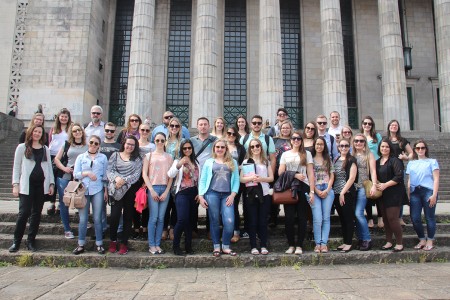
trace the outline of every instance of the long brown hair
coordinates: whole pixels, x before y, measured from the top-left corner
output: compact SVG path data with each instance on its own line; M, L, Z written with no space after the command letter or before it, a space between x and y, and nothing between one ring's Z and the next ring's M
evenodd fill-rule
M339 149L340 149L340 145L343 141L347 142L349 146L349 150L346 155L345 158L345 159L342 164L342 168L345 169L347 164L349 160L352 155L350 153L350 148L351 144L349 140L344 138L339 141ZM335 160L335 161L339 160L339 157ZM340 150L338 151L340 152Z
M39 141L39 143L43 146L44 146L46 141L45 130L43 126L41 125L33 125L27 130L25 140L25 157L29 160L32 156L33 133L33 131L37 128L41 128L42 130L42 135ZM45 154L43 160L46 161L46 157Z
M300 165L305 166L307 165L307 156L306 151L304 147L304 142L303 140L301 131L297 130L298 131L294 131L291 136L291 142L290 140L292 150L293 148L292 139L294 134L298 135L301 139L301 143L299 149Z
M378 143L378 139L377 139L375 127L375 123L372 117L370 116L366 116L362 119L361 124L361 133L364 133L363 124L365 119L367 119L371 121L372 125L370 131L370 136L373 140L374 143Z
M68 121L65 130L67 133L72 123L70 111L66 108L62 108L58 113L53 126L53 133L58 134L62 132L62 128L61 127L62 125L59 119L59 118L61 114L65 114L68 115Z
M84 130L82 126L78 123L73 123L70 127L69 135L68 137L68 141L70 145L73 145L75 141L75 139L72 132L73 128L74 127L76 126L80 128L82 133L81 141L81 145L86 145L86 135Z
M139 127L142 123L142 120L140 116L136 114L131 114L128 118L127 124L125 128L123 128L124 133L132 131L131 123L130 121L132 117L136 117L139 120L137 129L135 130L139 131Z
M316 144L318 140L321 140L324 144L322 155L323 159L323 163L328 175L330 174L331 166L331 157L330 157L326 141L324 137L323 136L319 136L314 140L313 147L311 153L313 158L316 156L317 152L315 148Z

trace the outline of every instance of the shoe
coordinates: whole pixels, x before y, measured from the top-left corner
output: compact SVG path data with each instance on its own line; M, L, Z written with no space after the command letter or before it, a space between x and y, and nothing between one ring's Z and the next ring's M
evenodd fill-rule
M77 248L76 248L71 252L75 255L78 255L85 252L85 250L84 246L78 245Z
M174 239L174 231L175 230L171 229L169 231L169 239L173 241Z
M187 255L191 255L195 254L195 253L192 248L193 247L187 247L185 248L185 252Z
M52 204L47 210L47 215L51 216L55 215L56 209L54 204Z
M20 247L20 243L14 242L10 248L7 250L11 253L14 253L18 251L19 251Z
M294 254L299 255L301 255L303 252L301 247L296 247Z
M321 245L321 250L320 248L321 253L328 253L329 250L327 245Z
M361 251L369 251L372 247L372 241L362 241L361 245L359 249Z
M98 254L105 254L105 250L102 245L101 246L97 246L97 250Z
M388 247L387 248L385 244L383 247L382 245L381 250L385 251L390 250L392 250L394 246L391 244L392 245Z
M165 251L162 249L157 247L157 254L165 254Z
M158 254L158 253L155 247L149 247L149 253L153 254L154 255Z
M393 248L393 252L402 252L404 249L403 245L401 248Z
M26 244L27 249L33 252L36 252L37 250L37 248L35 244L35 241L27 241Z
M131 238L134 240L135 240L139 239L140 235L140 231L135 231L137 230L133 231Z
M296 247L289 247L285 252L285 254L294 254L295 248Z
M414 249L418 250L423 249L426 245L427 244L422 244L418 243L415 247L414 245Z
M254 255L258 255L261 253L257 250L259 249L254 248L252 249L251 250L251 254Z
M343 245L342 245L338 246L338 247L333 249L333 251L340 251L346 246Z
M240 238L245 239L249 239L249 234L246 232L244 232L240 234Z
M65 231L65 238L68 239L74 239L74 235L71 231L67 231L66 233Z
M261 248L260 254L261 253L263 255L268 255L269 253L270 252L266 249L268 248L262 247Z
M184 254L182 250L178 247L177 248L173 248L173 251L175 255L180 256L184 256Z
M163 230L161 239L163 240L167 240L168 234L167 230Z
M368 226L369 228L373 228L374 226L374 224L373 219L369 219L368 222Z
M237 234L236 234L231 238L231 242L234 243L236 243L240 240L240 236Z
M352 247L350 245L350 248L346 249L344 248L339 252L343 253L347 253L351 251L352 251Z
M113 253L117 252L117 242L115 241L111 241L109 247L108 251L111 253Z
M316 245L314 249L315 254L316 253L320 253L321 251L321 246L320 245Z
M400 225L402 226L406 226L406 224L402 218L400 218L399 222L400 220Z
M120 245L119 249L120 247L118 254L120 255L124 255L128 253L128 250L127 245L123 244L120 244Z
M422 249L425 251L432 251L430 250L434 249L434 245L427 245Z
M226 255L233 256L237 256L237 253L234 251L230 249L229 250L228 248L226 252L222 250L222 253Z
M213 252L213 256L216 257L220 257L221 253L220 250L214 250Z

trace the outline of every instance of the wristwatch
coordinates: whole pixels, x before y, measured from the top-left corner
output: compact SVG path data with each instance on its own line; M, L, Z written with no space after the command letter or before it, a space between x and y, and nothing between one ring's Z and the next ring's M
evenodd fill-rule
M315 194L314 190L312 190L309 192Z

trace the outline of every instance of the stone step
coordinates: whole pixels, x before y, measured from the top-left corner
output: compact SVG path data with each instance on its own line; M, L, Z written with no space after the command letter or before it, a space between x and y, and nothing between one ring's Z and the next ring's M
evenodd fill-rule
M45 250L72 251L77 244L77 239L69 240L61 236L47 235L38 235L36 239L36 244L38 248ZM268 243L268 249L272 252L284 253L288 246L285 236L275 238L269 236ZM192 239L192 246L195 252L199 253L207 253L212 251L212 241L205 238ZM130 249L137 252L148 252L148 241L130 240L129 245ZM249 239L244 239L232 245L232 248L239 253L249 252L250 248ZM416 233L415 234L403 235L403 245L407 248L411 249L417 244L418 240ZM0 249L6 249L12 244L13 238L13 234L0 234ZM436 243L440 246L450 246L450 234L436 234ZM378 249L385 244L385 235L374 235L372 239L374 249ZM342 238L333 237L329 239L328 246L332 249L338 247L342 242ZM312 251L315 245L313 240L305 240L303 247L304 251ZM172 247L172 240L161 241L161 247L167 252L171 251ZM86 249L94 249L95 241L87 237L86 244ZM107 248L109 244L109 239L104 239ZM353 245L356 246L357 242L354 238Z
M434 262L447 262L450 258L450 247L439 246L429 252L406 249L402 252L393 253L389 251L373 250L365 252L353 251L346 253L332 252L321 254L307 252L299 256L273 252L266 256L259 255L255 256L247 252L240 253L235 257L224 255L213 257L210 252L185 256L176 256L171 253L160 255L152 255L147 252L130 252L126 255L110 254L99 255L95 252L89 251L79 255L74 255L67 251L39 251L33 253L27 250L21 250L16 253L10 253L6 250L0 250L0 261L20 266L37 266L54 267L113 268L117 267L124 268L143 269L154 268L158 269L165 268L224 268L261 267L290 266L299 268L306 265L324 266L328 265L357 264L417 263Z
M39 235L53 235L62 237L64 234L64 229L62 223L41 223L39 229ZM0 233L5 234L13 234L15 229L16 222L0 222ZM269 235L273 237L284 237L285 233L285 226L281 224L274 228L268 228ZM342 232L339 224L336 222L330 226L330 237L340 237ZM446 233L450 233L450 223L437 223L437 232ZM403 225L403 234L415 234L412 224ZM384 230L376 227L371 229L370 228L371 235L375 235L380 236L384 235ZM199 237L206 237L206 226L202 224L199 227ZM71 223L71 229L75 236L78 236L78 223ZM88 231L88 236L95 235L94 229L91 227ZM309 234L309 238L312 238L312 230L310 225L308 228ZM424 228L426 232L426 227L424 224ZM106 233L109 234L109 229ZM408 218L407 223L410 221Z

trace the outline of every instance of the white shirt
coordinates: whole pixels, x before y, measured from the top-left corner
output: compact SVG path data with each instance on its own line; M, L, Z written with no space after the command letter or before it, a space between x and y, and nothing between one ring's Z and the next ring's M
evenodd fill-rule
M330 127L329 129L328 127L328 133L334 137L335 138L336 138L336 134L341 134L341 133L343 126L341 125L337 126L339 127L334 128Z

